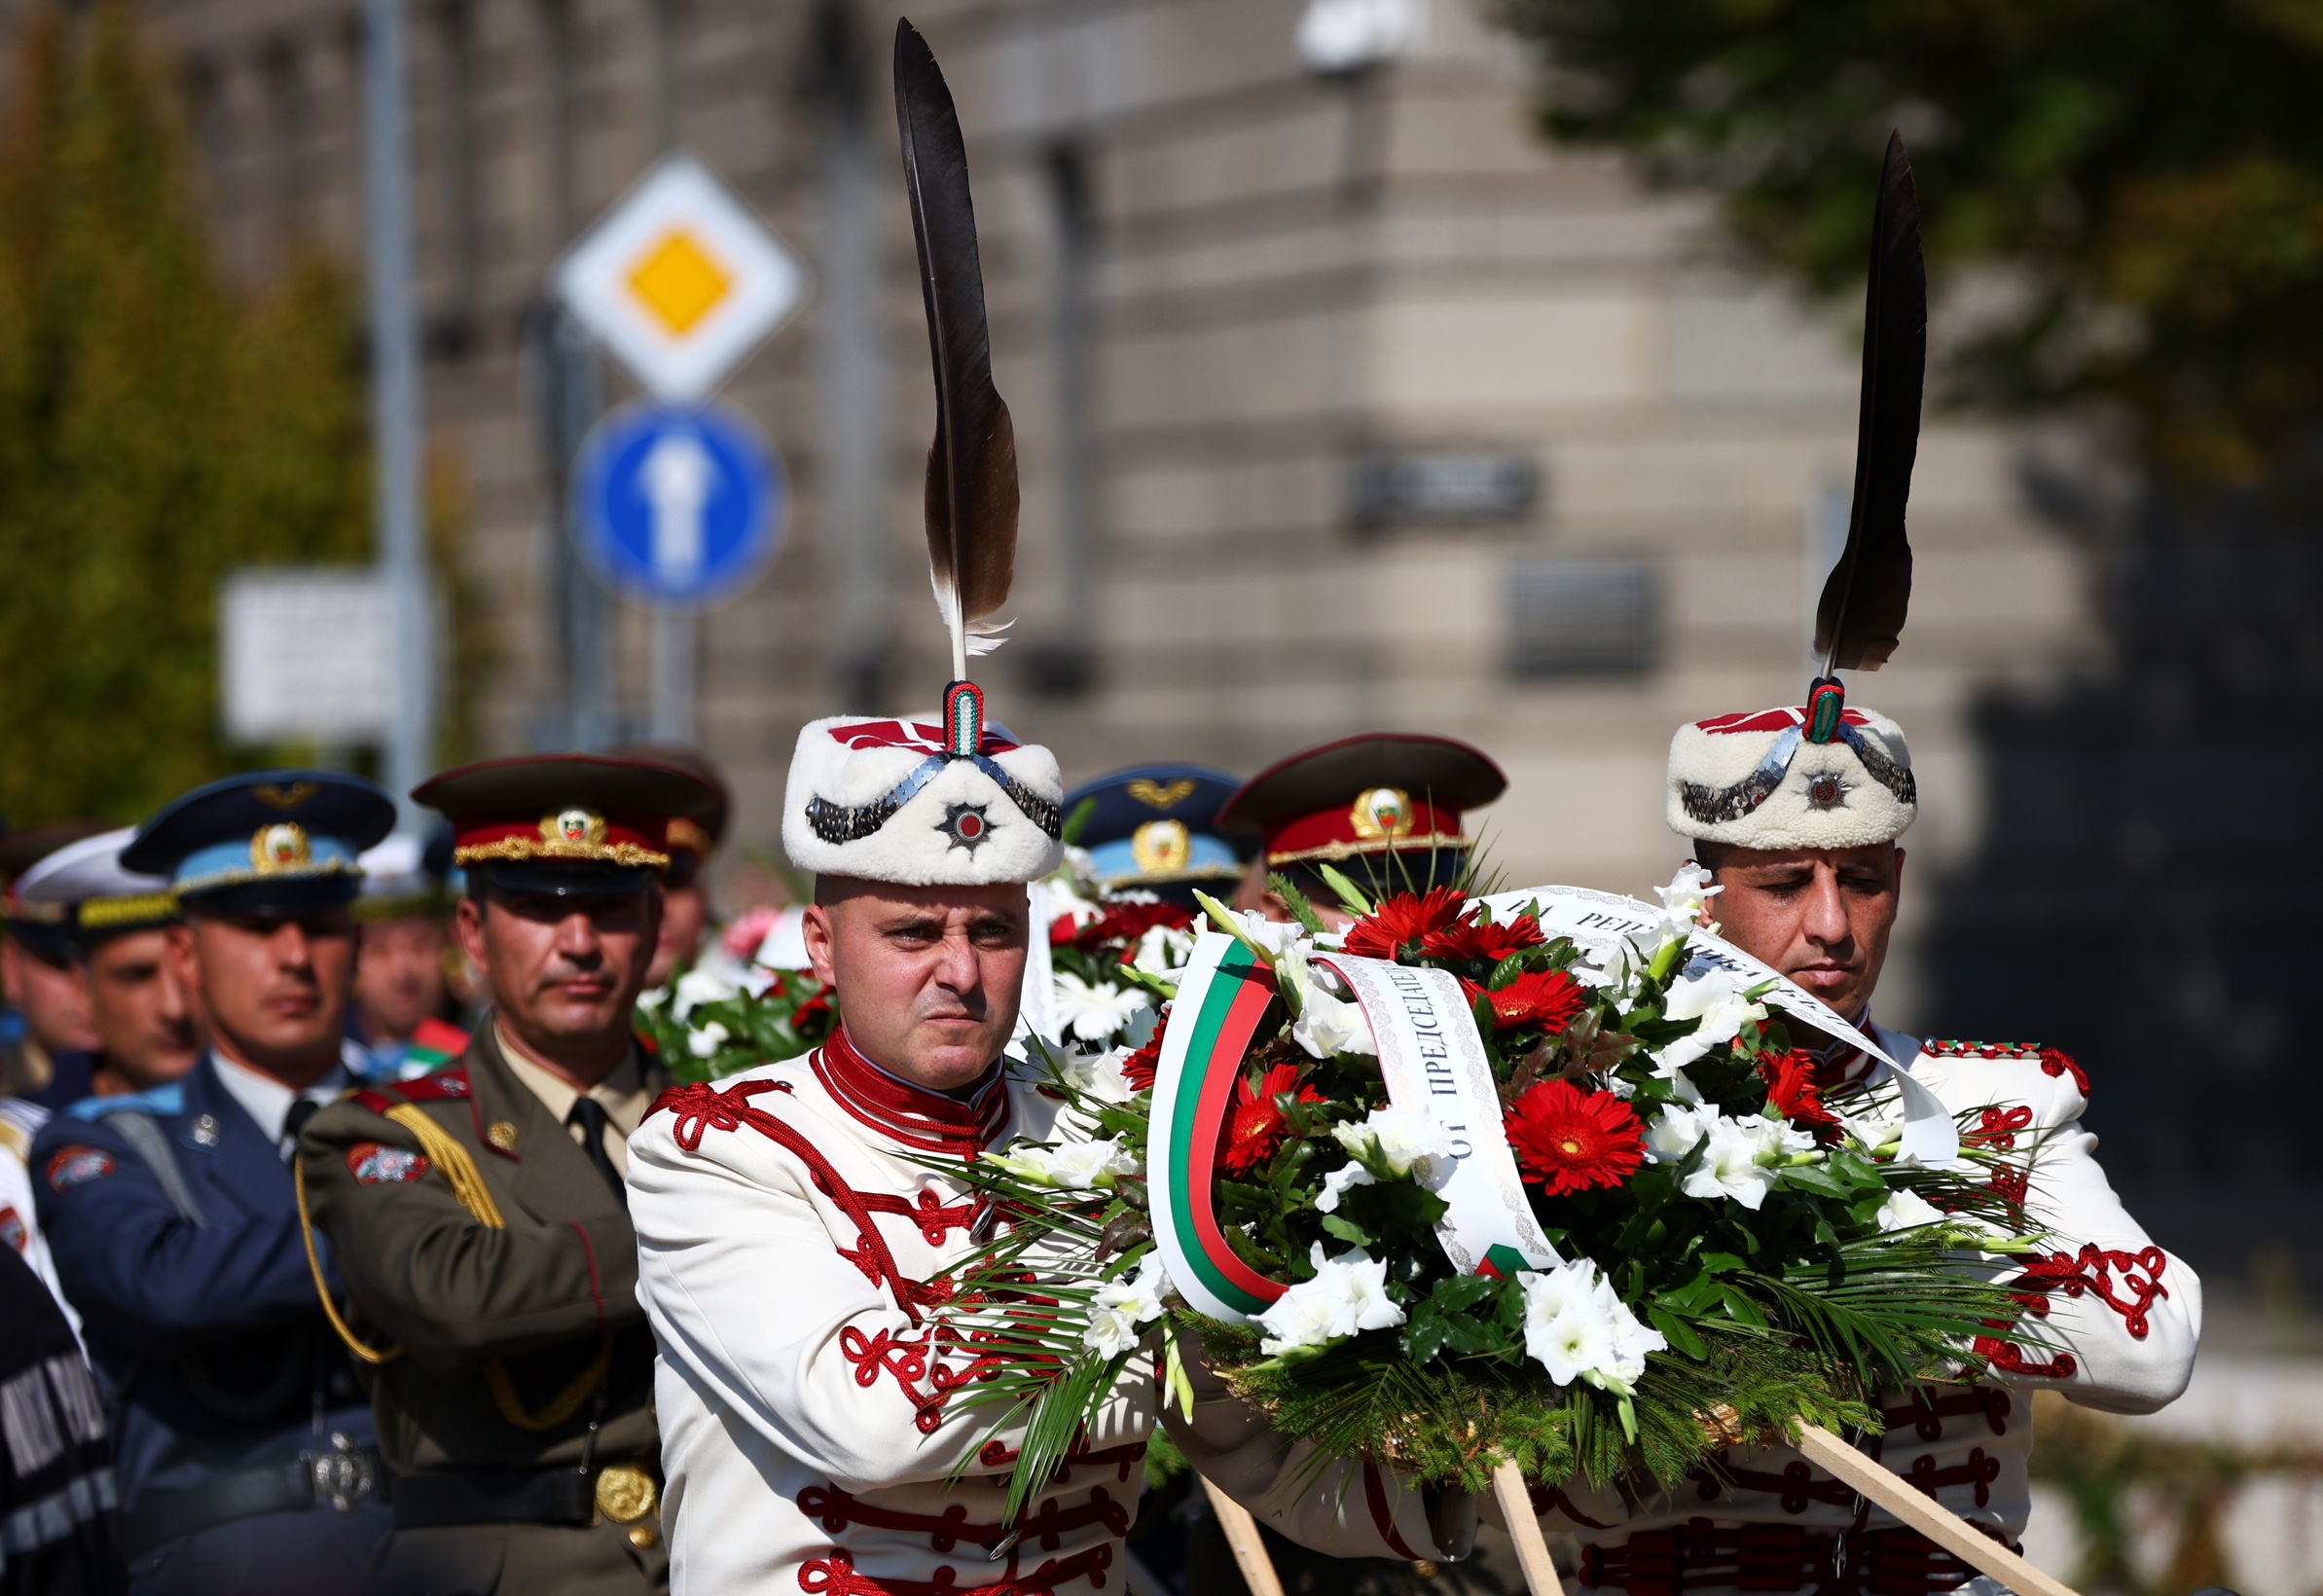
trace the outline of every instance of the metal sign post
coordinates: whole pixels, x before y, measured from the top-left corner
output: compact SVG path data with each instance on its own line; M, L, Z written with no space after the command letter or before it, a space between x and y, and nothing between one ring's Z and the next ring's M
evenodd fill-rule
M795 310L806 296L806 272L780 239L690 153L668 154L563 259L554 276L555 292L569 313L665 406L690 406L710 392ZM740 419L713 410L659 411L643 453L624 457L614 481L602 438L637 443L635 416L601 425L575 469L576 532L590 561L615 589L655 606L651 647L650 731L658 740L693 741L698 609L761 569L778 534L782 501L779 465ZM764 514L760 528L710 553L711 539L736 534L744 503Z
M383 743L382 775L401 811L405 830L423 824L423 816L407 794L433 770L435 709L433 627L422 522L419 351L413 293L413 256L406 91L406 54L402 0L366 0L365 100L368 302L370 317L378 560L390 598L394 649L395 709Z

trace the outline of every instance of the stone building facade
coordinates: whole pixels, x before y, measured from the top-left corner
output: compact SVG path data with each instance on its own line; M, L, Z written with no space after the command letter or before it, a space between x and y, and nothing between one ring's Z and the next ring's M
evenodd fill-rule
M1307 69L1295 42L1304 0L929 0L913 10L958 93L975 174L999 384L1017 416L1026 495L1015 638L985 670L999 716L1057 747L1071 780L1139 757L1192 757L1246 771L1305 742L1380 725L1470 737L1506 765L1512 791L1481 818L1505 876L1642 891L1681 855L1659 820L1662 754L1679 719L1797 699L1814 571L1852 466L1856 372L1849 317L1797 305L1722 258L1701 200L1645 192L1614 158L1552 148L1531 127L1529 61L1471 0L1426 0L1418 38L1391 63L1333 78ZM571 563L561 554L544 396L555 387L541 294L559 251L673 142L704 155L814 268L817 295L726 389L779 443L797 490L786 545L762 580L700 625L698 738L735 776L743 839L770 844L794 730L818 712L928 706L947 673L921 567L918 478L933 414L888 96L892 0L411 0L415 164L430 447L466 486L469 573L485 598L500 667L481 689L487 752L561 742L570 735ZM1926 795L1916 870L1941 872L1976 845L1981 781L1967 724L1979 689L2051 679L2096 650L2080 556L2035 517L2020 484L2023 436L1944 417L1926 431L1913 501L1919 594L1901 660L1857 691L1909 727ZM360 13L348 0L139 0L181 72L220 252L259 288L302 246L360 257ZM649 671L646 618L616 606L600 736L642 719ZM1906 958L1885 1018L1917 1019Z

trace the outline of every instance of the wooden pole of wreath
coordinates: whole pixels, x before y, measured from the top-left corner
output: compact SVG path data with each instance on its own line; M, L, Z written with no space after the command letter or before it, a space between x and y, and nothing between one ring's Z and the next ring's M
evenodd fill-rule
M1284 1589L1253 1516L1206 1475L1201 1477L1206 1493L1234 1556L1251 1596L1284 1596Z
M1562 1596L1562 1584L1539 1525L1530 1491L1515 1461L1506 1459L1495 1466L1492 1477L1494 1495L1514 1544L1527 1585L1533 1596Z
M2068 1585L2038 1569L2004 1544L1988 1538L1825 1428L1801 1423L1797 1444L1802 1455L1878 1505L1901 1521L1955 1556L2023 1596L2077 1596Z

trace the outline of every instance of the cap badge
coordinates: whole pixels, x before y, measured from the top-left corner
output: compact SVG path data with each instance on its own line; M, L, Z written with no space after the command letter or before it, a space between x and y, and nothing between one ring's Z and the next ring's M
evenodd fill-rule
M1367 790L1359 795L1350 811L1350 822L1357 838L1366 841L1393 840L1410 836L1416 823L1408 794L1400 789L1381 787Z
M552 844L580 845L603 845L606 837L606 822L601 816L581 808L570 808L543 817L538 828L543 840Z
M1159 783L1147 778L1136 778L1127 782L1124 789L1130 797L1157 811L1169 810L1192 795L1198 783L1188 779L1180 779Z
M264 783L253 786L250 790L252 796L268 806L283 811L293 810L320 793L322 784L311 781L296 781L287 783Z
M989 836L991 824L987 816L988 805L954 804L947 806L945 817L938 827L952 839L953 846L964 848L971 852Z
M1848 791L1848 786L1834 771L1815 774L1809 780L1807 796L1810 804L1819 810L1838 807Z
M307 832L298 823L285 821L262 827L254 834L250 853L253 869L262 874L301 867L310 862L310 846Z
M1190 861L1192 850L1190 834L1183 823L1175 819L1159 819L1141 824L1133 834L1131 841L1132 856L1140 871L1148 874L1183 870Z

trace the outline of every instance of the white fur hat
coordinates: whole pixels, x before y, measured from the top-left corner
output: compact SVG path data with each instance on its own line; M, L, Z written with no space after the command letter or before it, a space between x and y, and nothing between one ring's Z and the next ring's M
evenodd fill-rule
M1667 822L1681 836L1760 851L1851 848L1896 839L1916 816L1916 787L1903 732L1894 721L1873 711L1849 707L1840 713L1831 741L1817 744L1806 737L1808 714L1802 707L1777 707L1754 713L1729 714L1679 728L1670 747L1667 787Z
M1017 744L984 726L981 696L970 683L953 684L940 722L842 716L814 721L801 730L788 778L781 830L785 852L800 870L914 886L986 885L1034 882L1053 871L1061 860L1062 782L1058 763L1046 747Z

